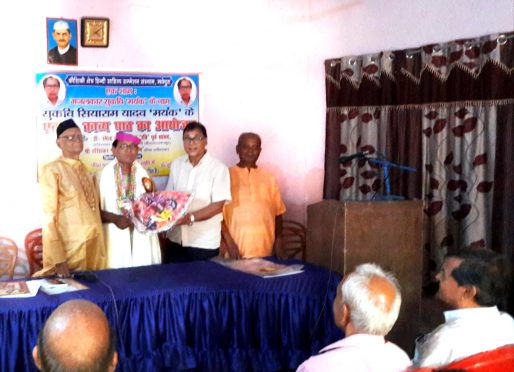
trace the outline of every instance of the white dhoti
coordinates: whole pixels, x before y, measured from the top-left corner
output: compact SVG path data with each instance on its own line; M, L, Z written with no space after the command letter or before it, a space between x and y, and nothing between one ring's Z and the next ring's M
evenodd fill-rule
M143 234L134 229L127 229L121 230L114 223L103 224L103 227L107 250L107 268L118 268L138 266L157 264L161 264L161 254L159 240L157 234ZM115 176L114 167L117 161L115 160L105 166L101 173L99 182L101 210L117 214L121 214L118 208L118 203L117 188ZM134 180L135 184L134 197L136 198L145 192L142 181L143 177L149 177L148 173L139 163L135 162L135 175Z

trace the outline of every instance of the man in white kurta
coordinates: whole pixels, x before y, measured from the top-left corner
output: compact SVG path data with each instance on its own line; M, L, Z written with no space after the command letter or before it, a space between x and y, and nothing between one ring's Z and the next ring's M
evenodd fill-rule
M161 257L159 241L156 234L143 234L135 230L129 218L124 213L125 206L146 191L142 180L150 177L145 169L135 160L138 152L140 139L128 133L119 132L113 144L113 153L116 158L105 166L101 173L99 184L103 226L107 249L107 267L112 268L118 268L157 264L161 263Z

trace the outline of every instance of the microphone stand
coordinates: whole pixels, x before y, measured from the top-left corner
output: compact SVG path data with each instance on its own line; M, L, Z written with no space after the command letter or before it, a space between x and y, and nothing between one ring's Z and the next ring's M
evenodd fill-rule
M402 196L394 195L391 194L391 189L389 175L389 168L396 168L404 170L416 172L416 168L397 164L386 160L381 160L373 158L366 158L366 160L372 163L377 164L382 166L383 171L383 175L385 182L386 191L386 195L380 196L379 200L389 201L396 200L402 200L406 199Z

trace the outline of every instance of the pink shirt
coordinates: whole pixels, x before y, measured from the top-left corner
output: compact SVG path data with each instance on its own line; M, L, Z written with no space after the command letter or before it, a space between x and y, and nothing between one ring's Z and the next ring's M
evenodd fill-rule
M319 371L328 372L333 371L372 372L396 372L405 371L411 364L408 356L403 350L393 343L385 341L384 337L364 334L357 334L345 338L323 348L318 355L311 357L298 367L297 372L310 372Z

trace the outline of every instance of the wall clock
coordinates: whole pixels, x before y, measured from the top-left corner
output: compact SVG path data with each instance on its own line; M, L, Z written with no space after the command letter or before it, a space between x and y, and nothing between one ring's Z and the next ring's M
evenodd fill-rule
M81 43L82 47L108 47L109 41L109 18L99 18L85 17L81 19Z

